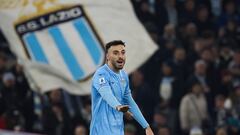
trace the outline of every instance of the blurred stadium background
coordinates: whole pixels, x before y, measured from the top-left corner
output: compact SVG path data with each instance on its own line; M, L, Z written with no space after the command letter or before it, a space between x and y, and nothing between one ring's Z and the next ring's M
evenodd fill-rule
M151 56L146 56L144 62L138 62L139 66L132 68L129 72L132 94L147 120L153 128L156 135L240 135L240 0L131 0L131 5L138 20L144 27L151 38L155 45L146 45L150 51L156 49ZM24 73L24 66L18 63L18 57L11 51L9 40L14 40L5 36L0 30L0 75L1 79L0 86L0 135L10 134L17 135L31 133L53 135L87 135L89 131L89 126L91 118L91 99L90 94L75 94L70 90L62 88L57 88L48 90L43 93L41 90L31 86L31 80ZM144 135L144 130L131 118L125 117L125 135ZM29 0L15 1L0 0L0 12L6 9L16 9L19 5L26 6ZM140 50L136 47L131 49L142 55L149 50ZM126 36L138 40L138 33L134 33ZM139 58L131 56L131 62ZM105 38L104 42L115 39ZM5 18L0 16L0 24ZM117 12L126 12L119 8ZM126 27L120 24L115 27ZM40 0L36 5L40 3L45 0ZM49 0L54 4L55 0ZM107 4L105 5L111 8L111 5ZM93 7L92 10L99 9ZM129 61L129 65L134 64Z

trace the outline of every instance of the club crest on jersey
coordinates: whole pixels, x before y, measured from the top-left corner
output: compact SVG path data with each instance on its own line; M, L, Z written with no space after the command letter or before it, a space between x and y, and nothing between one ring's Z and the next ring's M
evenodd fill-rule
M93 26L87 16L82 7L78 5L73 6L61 5L55 5L51 7L44 8L44 3L39 4L41 5L33 4L32 7L36 7L36 11L32 13L26 14L19 16L19 19L15 21L15 29L23 45L25 52L26 56L32 61L44 64L48 64L52 67L57 69L69 77L75 80L81 81L85 80L94 73L96 69L104 63L104 51L102 43ZM27 6L22 8L27 8Z

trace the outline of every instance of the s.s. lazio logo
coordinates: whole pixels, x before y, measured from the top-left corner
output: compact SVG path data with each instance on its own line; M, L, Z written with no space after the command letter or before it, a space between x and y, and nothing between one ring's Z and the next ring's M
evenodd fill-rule
M17 22L16 20L15 27L16 32L21 40L28 58L33 61L45 64L48 64L53 67L58 69L70 77L75 80L81 81L85 80L94 73L96 69L104 63L104 52L103 45L92 24L88 18L82 7L78 5L72 6L62 6L52 7L44 10L41 4L36 7L37 11L38 10L35 14L27 15L20 17Z

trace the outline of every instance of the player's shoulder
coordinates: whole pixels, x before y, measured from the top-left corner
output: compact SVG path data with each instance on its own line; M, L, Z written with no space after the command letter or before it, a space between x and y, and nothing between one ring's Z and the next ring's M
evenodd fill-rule
M104 64L103 66L99 67L94 74L94 77L99 76L106 76L104 77L108 76L108 70L107 72L106 68Z

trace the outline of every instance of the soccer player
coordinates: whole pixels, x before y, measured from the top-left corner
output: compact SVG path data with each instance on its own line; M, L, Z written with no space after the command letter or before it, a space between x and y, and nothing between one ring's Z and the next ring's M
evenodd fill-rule
M106 64L99 68L95 73L93 77L92 84L92 117L90 129L90 135L124 135L124 129L123 114L126 113L132 115L134 118L145 130L146 135L153 135L152 130L147 122L143 116L140 110L135 102L132 97L130 88L129 87L129 82L128 75L122 70L125 64L126 57L125 54L126 50L125 49L125 43L120 40L115 40L106 44Z

